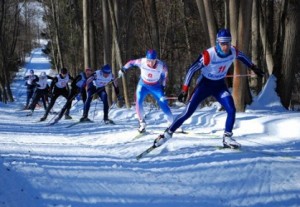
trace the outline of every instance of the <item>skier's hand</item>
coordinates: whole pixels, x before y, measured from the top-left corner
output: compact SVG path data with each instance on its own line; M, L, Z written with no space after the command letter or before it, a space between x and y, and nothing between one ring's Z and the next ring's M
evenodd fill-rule
M125 72L123 69L120 69L118 73L118 78L122 78L124 76Z
M120 95L118 95L117 98L118 101L123 101L124 100L122 96Z
M187 92L183 91L182 90L178 97L178 101L184 103L186 101L187 97Z
M251 68L251 69L257 76L262 77L265 75L265 72L264 72L259 68L255 65L254 64Z
M49 92L48 95L49 98L53 98L53 96L54 96L52 92Z

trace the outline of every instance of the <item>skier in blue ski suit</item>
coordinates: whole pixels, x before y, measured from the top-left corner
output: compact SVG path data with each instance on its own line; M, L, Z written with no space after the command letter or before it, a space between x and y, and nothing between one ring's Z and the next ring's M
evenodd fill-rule
M83 115L80 120L80 122L89 121L91 120L88 117L90 106L91 103L94 95L97 94L101 99L103 103L103 120L105 124L113 124L114 122L108 118L109 107L107 93L105 89L105 87L108 83L112 82L112 84L115 90L115 93L119 100L119 89L116 81L113 74L112 73L111 67L107 64L101 68L97 70L88 78L86 83L87 87L87 99L84 105L84 108Z
M135 59L136 60L131 60L125 64L119 72L119 77L122 77L125 72L130 68L134 66L140 68L141 74L140 79L137 86L136 93L136 111L138 116L139 122L139 127L138 131L141 133L145 132L146 122L145 124L144 115L143 102L146 96L150 94L154 97L162 110L167 117L168 122L172 124L173 116L164 95L164 89L166 85L167 76L168 72L168 69L165 63L157 58L157 54L155 50L147 50L145 58Z
M232 138L232 131L235 121L236 110L235 108L233 99L225 83L225 77L230 67L235 59L242 61L247 67L254 71L256 75L263 76L264 72L251 62L249 58L231 44L232 37L228 29L221 29L217 35L216 46L205 50L189 68L182 89L182 91L178 97L178 101L185 102L187 97L188 87L195 72L201 70L201 75L197 80L197 84L188 102L184 111L176 117L175 121L171 124L169 128L154 141L154 146L158 147L172 137L173 132L182 125L184 121L188 119L194 112L203 100L210 96L214 96L219 103L223 106L227 113L227 117L225 125L225 129L223 137L223 147L237 148L241 145Z

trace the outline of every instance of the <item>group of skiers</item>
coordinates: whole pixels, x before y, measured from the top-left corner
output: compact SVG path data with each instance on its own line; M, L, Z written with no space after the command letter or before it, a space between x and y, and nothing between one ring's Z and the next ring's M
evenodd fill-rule
M73 118L69 115L73 100L80 94L82 98L84 105L83 115L80 121L90 121L88 118L88 114L91 102L94 94L98 94L103 102L104 108L104 124L113 123L108 117L108 105L107 94L105 90L105 86L111 81L115 89L117 96L119 96L119 90L115 79L112 73L111 69L109 65L104 65L103 67L93 72L91 68L86 68L84 72L82 72L74 78L69 74L67 68L61 68L60 73L53 77L47 76L43 71L39 77L36 76L30 84L30 88L36 88L32 99L32 103L24 109L29 109L32 111L27 115L32 115L35 106L40 99L46 96L50 97L50 102L48 106L44 105L45 107L45 113L39 121L45 121L47 117L54 105L58 97L63 96L66 100L65 104L57 116L53 123L57 123L63 116L67 119L71 119ZM42 85L41 81L45 81L45 86L43 96L39 96L39 89ZM47 79L52 79L50 86L48 86ZM27 99L29 99L33 96L27 92ZM34 70L30 70L30 75L34 74ZM71 82L71 89L69 89L69 82ZM26 76L25 78L27 82L29 78Z
M138 132L143 133L146 131L146 123L144 116L143 101L148 94L151 94L155 99L166 116L169 125L167 129L154 140L153 147L158 147L171 138L173 134L194 112L200 103L209 96L214 96L227 112L227 116L223 138L223 146L227 148L239 148L240 144L236 140L232 138L232 131L235 121L236 110L233 99L225 83L225 78L228 71L234 60L237 59L241 61L257 75L262 77L265 73L260 69L244 54L235 47L231 45L232 38L229 30L225 29L221 29L217 34L216 41L216 45L202 52L194 63L190 66L186 75L182 90L178 97L179 102L186 102L191 81L196 71L201 71L194 89L187 103L184 111L174 119L164 94L164 90L168 74L168 69L166 64L157 58L157 52L154 50L147 50L145 57L129 61L118 71L118 78L122 77L131 68L135 66L140 69L140 79L137 85L136 94L136 110L139 122ZM119 91L116 79L112 73L109 65L105 65L100 69L94 72L88 68L74 79L68 75L67 70L63 68L60 74L53 78L50 88L50 94L51 100L41 121L46 119L57 98L62 95L68 100L56 119L56 123L64 114L66 118L71 118L69 112L73 99L81 92L84 105L83 115L80 121L88 121L88 114L91 102L94 94L98 94L103 102L104 108L104 115L103 119L106 124L113 122L108 119L108 109L107 94L104 87L109 83L112 82L117 96L119 97ZM28 80L37 79L36 83L43 89L40 78L36 77ZM67 87L69 80L72 80L71 87L72 85L71 93L68 92ZM35 110L32 106L32 102L30 109Z

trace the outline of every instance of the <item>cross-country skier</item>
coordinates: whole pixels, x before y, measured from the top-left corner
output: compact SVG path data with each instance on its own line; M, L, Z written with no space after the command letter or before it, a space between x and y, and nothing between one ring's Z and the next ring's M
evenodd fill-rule
M143 101L148 94L151 94L156 100L162 110L167 117L168 122L172 124L173 118L172 113L168 105L168 103L164 95L164 90L166 83L168 73L168 69L166 64L162 61L157 58L157 52L151 49L146 52L146 57L138 59L131 60L125 64L119 72L119 77L122 77L125 72L130 68L134 66L140 67L141 74L140 79L137 86L136 93L136 110L138 117L139 122L139 126L138 131L141 133L145 132L146 124L144 117Z
M38 76L34 74L34 70L32 68L29 72L29 75L25 76L24 78L26 82L25 81L25 86L27 86L27 95L26 104L24 108L23 108L24 110L29 109L29 104L31 99L32 99L36 85L33 83L38 80Z
M59 74L55 77L53 79L50 86L50 90L49 94L51 98L51 100L44 115L40 120L41 121L42 121L46 120L48 115L50 111L54 105L56 100L59 96L62 96L66 98L67 99L69 92L68 82L73 79L68 73L68 71L66 68L62 68ZM69 112L70 108L68 108L65 113L65 119L71 119L73 118L69 116Z
M80 92L82 99L84 105L86 101L86 89L85 91L86 83L87 79L91 76L92 72L92 70L91 68L87 68L86 67L85 72L81 72L80 74L75 77L71 84L71 92L67 98L67 101L61 110L58 116L55 120L55 122L58 122L62 117L66 111L66 110L71 108L72 102Z
M196 71L201 70L201 74L197 81L195 88L187 104L185 109L181 114L177 116L173 123L165 131L165 132L155 139L154 146L157 147L161 145L172 137L173 132L182 125L184 121L188 119L195 111L200 103L209 96L214 96L219 103L223 106L227 113L227 117L225 125L225 129L223 137L223 146L226 148L237 148L241 145L232 138L232 131L234 124L236 111L233 99L225 83L224 79L229 68L235 59L237 59L241 61L257 75L261 77L265 73L249 60L249 58L235 47L231 45L232 38L229 30L225 29L222 29L217 33L216 46L205 50L189 68L182 89L182 91L178 97L178 100L182 102L186 101L188 89L192 78Z
M27 114L27 116L31 116L35 109L36 105L41 98L42 100L45 111L47 107L46 104L46 99L48 95L49 89L48 83L47 80L49 79L53 79L52 77L48 76L47 76L45 72L41 72L41 73L38 78L33 84L36 85L36 88L34 92L33 99L29 107L30 111L31 109L30 113Z
M84 108L83 115L79 122L90 121L88 115L90 107L91 102L93 98L94 94L97 94L101 99L103 103L103 113L104 111L103 120L106 125L114 122L108 118L109 106L108 102L107 93L105 89L105 86L112 81L113 86L115 90L116 95L119 97L119 90L118 86L113 74L112 73L111 67L107 64L101 68L95 71L87 81L87 99L84 106Z

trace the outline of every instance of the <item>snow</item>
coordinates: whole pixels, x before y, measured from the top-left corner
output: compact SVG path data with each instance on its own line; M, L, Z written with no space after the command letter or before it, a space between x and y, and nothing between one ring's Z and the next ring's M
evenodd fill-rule
M167 128L166 118L160 110L150 105L145 105L147 128L148 134L137 139L132 139L137 133L137 120L134 106L130 109L112 107L108 116L115 121L117 125L103 125L102 120L103 113L101 101L93 101L89 116L94 122L68 127L82 116L82 102L78 101L71 109L72 120L62 120L54 126L46 126L55 115L50 115L45 122L37 122L43 115L44 109L36 109L32 117L26 117L27 112L19 110L24 106L26 91L22 78L28 70L34 69L37 75L42 71L50 72L50 65L47 58L39 49L33 51L25 69L21 69L12 86L15 102L6 105L0 102L0 207L86 207L99 206L110 207L114 206L133 207L147 206L164 207L196 207L251 206L255 207L268 206L296 207L300 205L300 122L300 113L284 110L274 89L277 80L271 77L262 91L245 113L237 113L233 136L242 144L242 150L220 150L216 146L222 146L222 136L226 115L225 111L218 111L218 104L196 110L193 116L184 123L183 129L190 134L175 133L171 140L142 159L137 161L135 157L151 145L156 136ZM58 112L66 101L60 97L53 108ZM183 111L183 107L172 107L172 112L176 115Z

